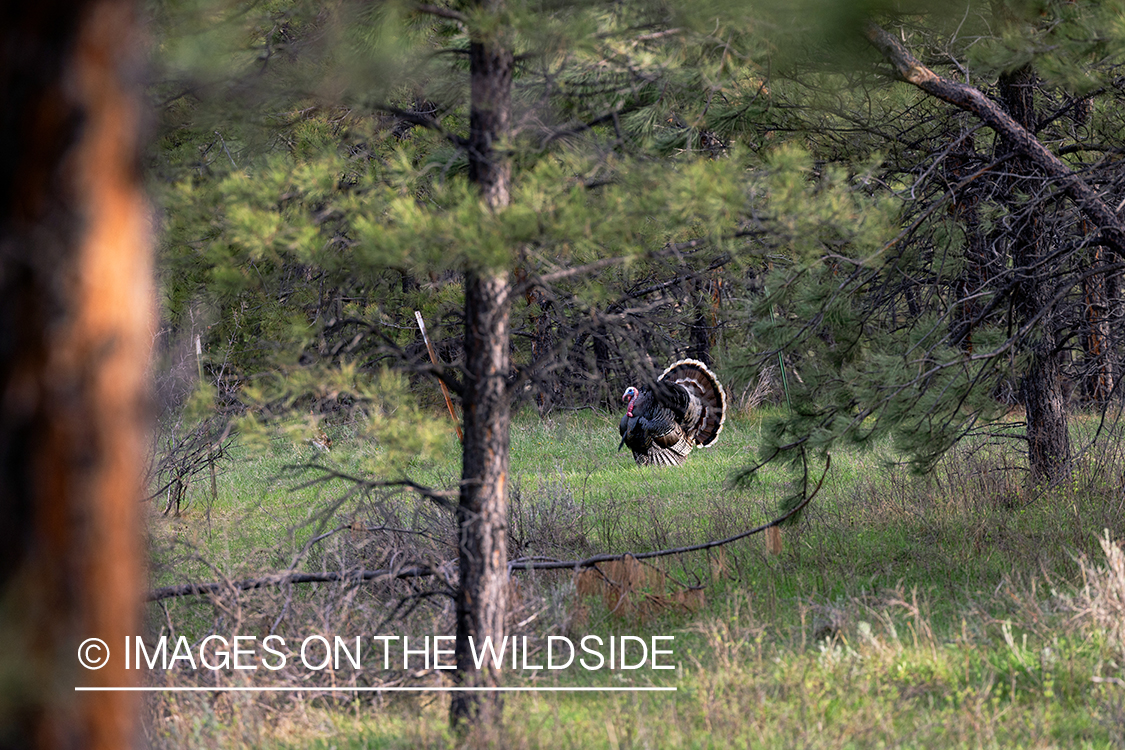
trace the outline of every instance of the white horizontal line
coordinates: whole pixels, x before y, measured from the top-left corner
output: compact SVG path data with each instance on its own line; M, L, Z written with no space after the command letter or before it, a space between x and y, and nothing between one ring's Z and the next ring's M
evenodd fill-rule
M678 687L556 687L552 686L536 687L253 687L231 686L208 687L196 686L144 687L130 686L126 687L75 687L75 692L318 692L460 692L676 692Z

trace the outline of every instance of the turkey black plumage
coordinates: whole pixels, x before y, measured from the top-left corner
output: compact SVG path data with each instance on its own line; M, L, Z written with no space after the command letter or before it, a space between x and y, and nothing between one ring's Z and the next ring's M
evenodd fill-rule
M669 365L652 389L629 386L621 398L628 405L619 425L621 436L619 447L629 446L638 465L680 466L694 447L705 447L713 444L722 430L726 406L726 394L719 380L707 366L697 360L685 359Z

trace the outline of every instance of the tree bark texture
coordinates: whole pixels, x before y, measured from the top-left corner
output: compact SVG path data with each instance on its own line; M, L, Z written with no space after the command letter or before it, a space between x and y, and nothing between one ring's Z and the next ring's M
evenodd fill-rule
M507 271L471 267L465 273L465 387L463 399L464 429L462 480L458 510L460 584L457 594L456 679L465 686L494 686L498 678L491 666L478 671L473 662L470 638L479 653L485 638L491 638L498 648L504 637L507 608L507 487L510 427L509 361L511 286ZM469 174L490 210L499 210L509 205L511 167L505 144L511 133L511 87L514 58L500 31L490 29L470 41L470 134L468 140ZM455 693L450 708L451 723L457 727L498 721L502 708L499 693ZM478 5L494 16L503 7L499 0L485 0Z
M594 372L596 373L599 402L605 407L612 410L619 408L622 388L615 388L619 383L619 379L616 375L613 359L613 348L611 344L609 328L603 325L596 328L592 337L592 349L594 357Z
M717 323L718 289L712 291L711 286L718 283L718 277L709 281L698 277L693 283L692 294L694 317L690 326L688 356L698 360L709 366L714 364L711 352L714 331Z
M490 668L477 672L473 663L469 641L470 637L480 653L484 638L491 637L498 647L505 634L507 578L507 482L509 462L510 402L507 384L509 365L509 287L506 274L468 272L465 284L467 318L465 340L467 378L464 400L464 435L462 484L458 509L460 584L457 599L457 626L456 653L458 674L463 685L495 686L497 676ZM454 722L497 719L501 703L494 694L481 699L479 694L456 693L450 710Z
M140 61L134 3L123 0L50 1L6 4L0 10L0 293L0 638L0 747L121 749L134 745L134 698L128 693L76 693L75 686L126 686L132 681L120 652L125 636L139 633L142 568L138 517L144 455L145 375L152 333L152 297L147 213L138 171ZM108 664L95 672L78 667L79 643L94 637L104 640L111 652Z
M956 194L951 210L965 232L964 267L954 284L958 301L950 325L950 337L952 343L968 354L973 354L973 329L983 321L978 320L985 308L980 295L990 287L993 277L999 269L995 268L996 260L982 231L979 213L979 197L975 191L969 189ZM974 142L970 135L965 141L965 150L953 153L946 161L947 176L951 182L957 183L969 176L975 169L973 162Z
M467 144L470 180L476 184L489 207L497 209L507 206L510 201L511 161L506 150L511 128L511 89L514 58L512 51L493 30L486 38L474 38L470 43L470 132ZM499 0L484 0L478 3L482 8L496 13L502 9L503 3Z
M1053 311L1048 311L1036 328L1028 332L1029 341L1025 345L1033 354L1028 371L1024 373L1020 386L1020 397L1026 412L1028 450L1032 480L1036 482L1057 479L1069 464L1070 454L1065 392ZM1012 205L1014 215L1020 214L1015 235L1011 238L1010 253L1016 278L1012 293L1013 313L1019 326L1023 327L1042 313L1051 296L1049 268L1044 265L1044 252L1042 204L1030 202L1021 213L1019 205ZM999 77L999 88L1002 101L1014 121L1030 134L1037 128L1033 97L1038 81L1028 65ZM1016 162L1014 171L1038 182L1035 160L1025 155ZM1015 176L1006 194L1011 196L1034 193L1027 185L1020 185L1021 178ZM1004 141L1010 148L1018 148L1005 137Z
M538 306L539 312L531 316L530 321L533 329L531 344L532 361L538 365L535 381L537 407L540 417L546 417L561 397L561 385L556 373L560 368L549 360L559 356L555 349L555 338L551 315L553 303L542 290L532 289L525 294L529 307Z
M1111 323L1112 308L1116 300L1112 275L1102 272L1084 279L1082 285L1083 313L1083 325L1081 335L1081 345L1084 353L1081 376L1081 394L1084 402L1095 405L1104 404L1110 397L1114 389L1117 366ZM1104 247L1094 245L1089 252L1090 268L1097 269L1105 266Z

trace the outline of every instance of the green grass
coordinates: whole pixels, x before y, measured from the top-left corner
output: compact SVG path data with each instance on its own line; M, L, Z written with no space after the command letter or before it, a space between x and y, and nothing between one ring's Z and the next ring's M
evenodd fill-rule
M783 554L768 556L760 536L741 541L719 553L667 558L661 567L679 581L704 587L705 606L693 612L672 606L643 618L615 616L591 599L582 615L568 574L520 574L523 613L537 613L521 633L674 634L677 671L597 672L570 670L538 678L542 685L666 684L678 688L674 694L526 694L506 696L504 726L486 728L468 744L508 747L1122 747L1125 687L1091 677L1125 678L1125 655L1082 594L1083 566L1106 564L1096 537L1107 527L1115 538L1125 534L1125 462L1108 439L1081 460L1070 484L1042 492L1024 486L1018 458L1003 446L957 451L929 477L910 477L886 445L871 453L837 452L822 490L797 526L785 529ZM513 425L511 473L513 536L530 553L572 558L603 551L644 551L723 537L772 518L790 477L772 468L747 486L730 487L729 476L751 461L759 420L734 419L714 448L694 452L682 470L637 468L626 451L617 452L616 418L578 411L541 420L525 413ZM344 472L359 472L373 449L340 427L328 456L278 442L266 456L237 448L219 481L219 498L208 508L206 487L196 487L183 518L152 515L154 585L285 568L316 529L338 522L323 509L344 492L342 483L291 491L298 479L281 476L288 465L322 457ZM373 748L457 745L446 729L447 699L440 695L349 699L191 695L153 699L150 732L154 745L169 747ZM354 597L325 607L321 589L241 598L237 609L189 599L151 608L151 623L193 634L259 629L290 606L293 632L332 632L377 622L386 607ZM345 520L387 513L422 526L444 521L424 503L396 494L341 507ZM358 537L340 533L314 548L300 566L313 570L371 553ZM451 437L445 459L410 466L411 478L441 488L454 487L458 473L457 441ZM434 604L426 619L391 628L426 627L449 633L449 615ZM436 676L413 676L416 684L435 684ZM1090 426L1078 419L1076 435Z

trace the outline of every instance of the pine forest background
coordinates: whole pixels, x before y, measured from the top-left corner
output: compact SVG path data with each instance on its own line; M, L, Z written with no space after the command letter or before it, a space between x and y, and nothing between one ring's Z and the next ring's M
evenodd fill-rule
M1122 272L1125 268L1125 4L1052 0L972 2L354 2L151 0L149 15L151 138L143 163L154 204L160 317L153 374L158 426L150 479L152 589L167 592L147 613L151 633L310 632L340 623L500 630L456 602L469 577L456 563L468 506L502 500L506 521L493 541L509 560L578 560L597 553L644 552L725 537L796 509L833 478L763 551L687 554L657 574L617 571L653 610L633 602L629 621L684 629L706 643L703 669L731 675L732 706L789 700L778 685L817 661L828 692L850 654L904 654L895 617L934 658L895 687L910 709L888 709L873 687L869 703L803 708L851 728L825 744L874 741L950 746L971 735L966 715L998 717L1010 700L1022 746L1120 743L1121 607L1089 588L1121 534ZM669 362L687 356L713 366L731 401L726 438L673 474L646 474L615 449L623 388L652 382ZM507 598L507 632L545 634L614 623L622 604L564 604L606 586L561 575L526 579ZM264 708L187 699L148 703L150 740L174 746L272 739ZM391 576L369 586L240 588L231 582L286 574L379 569ZM673 745L708 745L715 725L752 726L708 692L707 709L662 736ZM764 622L775 622L784 657L771 678L740 659L762 662ZM775 716L766 744L817 743L791 717ZM874 567L816 573L820 542ZM644 745L643 721L617 737L612 719L596 722L600 743ZM503 746L537 741L500 722L472 737ZM302 702L305 722L342 721L352 706ZM960 623L964 682L938 653ZM437 381L447 385L466 437L459 445ZM421 743L454 742L447 733L397 727ZM902 584L936 585L934 613ZM212 581L209 598L168 594L173 587ZM1013 641L1011 600L1035 644ZM268 488L241 509L228 497L248 486ZM420 311L438 359L433 364L414 314ZM401 685L437 677L405 672L384 678ZM1061 622L1089 622L1089 631L1050 630ZM969 486L957 522L944 514ZM1051 665L1070 658L1070 683ZM455 717L492 709L452 705ZM980 567L960 569L962 549Z

